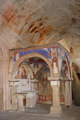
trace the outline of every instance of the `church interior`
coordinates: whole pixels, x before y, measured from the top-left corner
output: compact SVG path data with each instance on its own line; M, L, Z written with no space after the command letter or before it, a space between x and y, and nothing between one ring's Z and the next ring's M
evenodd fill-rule
M28 118L32 115L31 110L35 115L35 119L30 118L27 120L38 120L36 114L43 115L43 114L48 115L43 118L39 120L48 120L50 116L52 120L55 116L60 116L55 120L59 120L63 115L66 110L65 116L66 116L65 120L80 120L79 110L80 112L80 0L4 0L0 2L0 115L1 119L4 111L5 113L4 117L10 113L7 112L13 111L11 114L15 112L16 116L19 111L22 115L24 112ZM66 113L71 111L73 117L69 118L70 117L70 113ZM18 120L18 118L14 118L13 120ZM61 118L63 120L63 119L65 117Z

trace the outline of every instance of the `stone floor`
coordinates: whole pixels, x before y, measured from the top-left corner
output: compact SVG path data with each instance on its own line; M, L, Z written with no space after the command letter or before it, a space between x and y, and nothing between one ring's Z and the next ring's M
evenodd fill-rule
M49 114L49 110L51 105L36 104L35 108L30 109L32 108L26 108L25 106L25 110L23 112L19 111L11 111L13 110L6 111L2 111L4 112L0 111L0 120L80 120L80 107L78 106L73 105L69 108L68 108L64 106L62 106L62 111L64 112L60 115L53 115Z

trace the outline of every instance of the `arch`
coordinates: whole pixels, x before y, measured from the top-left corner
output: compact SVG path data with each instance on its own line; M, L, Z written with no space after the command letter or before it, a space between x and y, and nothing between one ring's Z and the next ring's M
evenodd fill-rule
M76 64L80 69L80 64L79 64L76 62L72 61L72 64Z
M38 57L44 60L48 65L50 70L51 76L52 78L53 74L53 70L50 62L46 57L41 54L37 53L31 53L23 56L18 60L17 60L12 69L11 76L12 79L13 77L13 75L16 69L20 63L26 59L33 57Z
M1 90L0 95L0 109L3 110L7 110L9 108L8 97L9 94L8 89L9 84L8 81L8 75L9 61L9 51L5 43L3 38L1 36L0 39L0 92Z
M3 57L8 58L9 58L9 52L8 48L5 43L3 38L1 36L0 38L0 48L2 49L3 53Z
M66 77L69 77L70 78L71 77L71 70L70 70L70 65L67 56L65 55L62 60L62 63L61 63L61 74L62 74L62 71L64 70L65 71L68 73L66 75L67 75ZM62 70L62 66L63 66L63 61L66 62L66 65L67 65L65 68L63 67L63 70ZM65 76L65 75L62 75ZM67 67L67 68L66 68ZM67 71L66 70L67 70ZM64 74L64 73L63 73Z
M80 68L79 64L78 64L75 62L76 63L72 63L72 65L76 73L80 73Z

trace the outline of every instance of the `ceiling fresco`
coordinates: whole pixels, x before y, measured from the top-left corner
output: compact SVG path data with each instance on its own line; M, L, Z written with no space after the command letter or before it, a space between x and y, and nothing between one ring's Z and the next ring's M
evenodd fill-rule
M9 49L18 48L24 48L30 46L36 45L49 44L55 42L64 38L68 45L69 49L71 49L71 46L74 50L74 54L71 56L76 59L76 52L78 52L77 57L80 57L79 53L80 51L79 47L80 45L80 4L80 0L3 0L1 1L0 2L0 35L5 41ZM78 46L77 44L78 42Z

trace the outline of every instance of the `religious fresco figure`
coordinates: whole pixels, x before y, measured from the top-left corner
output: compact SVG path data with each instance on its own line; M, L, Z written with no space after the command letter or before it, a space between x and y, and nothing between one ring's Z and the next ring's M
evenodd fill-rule
M57 53L57 49L58 48L55 47L51 48L50 53L49 53L51 57L51 61L53 69L53 74L54 76L58 76L58 66Z
M41 79L39 83L39 101L45 101L43 102L51 101L52 94L52 90L50 85L50 81L48 81L47 76L47 72L45 70L42 75Z
M41 82L43 86L43 91L42 92L45 96L46 94L47 82L47 76L45 71L43 74L43 78L42 76L40 83Z
M56 54L57 53L53 53L52 56L52 64L54 76L58 76L58 64Z
M22 66L22 70L21 77L23 79L27 79L27 77L26 70L24 66Z
M37 65L34 65L33 69L34 75L37 73L38 69Z
M21 78L21 74L20 67L18 67L15 72L15 78Z
M69 67L67 61L67 59L65 58L63 58L61 68L61 77L66 78L70 77L69 76L69 69L68 71Z
M10 61L9 72L13 71L12 70L12 68L15 62L14 61L14 54L11 54L10 57Z

